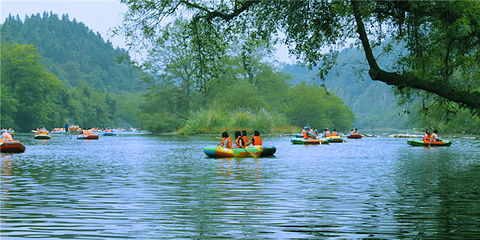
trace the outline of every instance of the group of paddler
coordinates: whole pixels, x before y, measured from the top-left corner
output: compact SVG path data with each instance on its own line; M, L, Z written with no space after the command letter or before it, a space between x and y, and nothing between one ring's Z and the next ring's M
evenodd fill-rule
M317 129L310 128L307 126L305 126L301 134L303 137L303 139L312 139L327 138L337 136L339 136L338 132L334 128L331 133L328 129L329 128L325 128L321 136L319 133Z
M222 132L221 138L216 137L222 141L216 145L212 145L204 147L204 153L209 157L249 157L249 156L257 158L258 157L266 157L273 156L277 149L273 146L264 146L259 131L255 130L252 137L250 139L247 135L247 133L244 129L243 131L235 131L234 137L230 137L230 136L226 131Z
M259 131L255 130L253 134L252 138L250 141L245 130L241 131L235 131L235 147L240 148L244 148L250 145L262 145L262 141L260 136ZM231 149L233 145L232 139L231 138L225 130L223 133L222 131L222 140L218 145L226 148L230 148Z
M438 134L438 130L436 129L434 129L432 134L430 134L430 130L427 129L424 134L423 139L424 142L428 142L429 144L433 143L431 142L440 141L439 135Z
M1 129L0 132L1 133L0 136L0 143L3 143L9 141L13 141L13 137L9 132L7 129Z
M13 140L14 131L12 129L6 130L8 129L1 129L0 132L0 152L5 153L20 153L25 151L25 148L24 144L19 141L17 141Z

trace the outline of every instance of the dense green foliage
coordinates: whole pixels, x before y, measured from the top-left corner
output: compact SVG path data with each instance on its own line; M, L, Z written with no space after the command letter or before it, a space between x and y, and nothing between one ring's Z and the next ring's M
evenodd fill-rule
M297 85L304 81L321 83L344 100L346 104L350 106L356 117L355 127L362 129L389 128L398 129L409 129L413 128L424 129L438 129L443 133L480 133L480 119L477 115L473 115L467 110L453 110L453 106L445 106L445 104L453 104L443 101L444 107L439 103L433 95L412 101L396 101L396 97L391 87L379 82L369 82L366 70L363 66L364 59L361 51L353 49L343 49L337 56L338 65L333 67L329 74L325 76L325 81L319 80L317 71L294 65L287 65L283 67L282 71L292 76L291 83ZM393 53L382 56L382 62L387 64L395 60L391 57L401 55L402 49L397 47Z
M345 101L355 114L356 120L354 125L360 129L390 128L397 129L407 129L416 127L414 120L407 114L405 114L405 107L397 106L396 99L391 87L379 82L372 82L368 81L368 74L363 64L365 60L362 52L355 49L345 49L338 53L337 60L338 64L332 68L329 74L327 74L323 80L318 77L318 71L295 65L285 65L281 71L288 73L292 76L291 82L296 85L301 83L302 81L313 82L324 85L328 90L333 92ZM391 54L382 56L382 62L387 64L393 62L393 57L397 54ZM396 50L401 52L401 49Z
M259 130L264 133L271 132L274 127L292 124L296 126L315 125L319 128L326 126L344 130L350 128L355 116L341 99L323 89L311 84L293 87L288 82L290 77L266 62L269 47L261 42L250 42L246 39L237 38L228 46L223 46L223 55L215 57L215 62L205 61L194 56L197 50L194 45L195 35L184 20L176 20L163 28L152 46L147 59L141 66L145 72L149 72L153 76L150 80L154 85L147 94L147 101L142 107L142 120L146 127L153 131L172 131L181 127L181 133L189 134L196 133L216 133L229 128L244 129L248 131ZM206 68L210 70L208 79L199 73Z
M474 114L480 115L479 62L480 54L480 20L479 15L480 5L479 1L295 1L186 1L178 0L170 1L122 0L129 7L122 28L132 46L155 42L159 33L163 31L163 20L184 17L187 22L186 26L197 36L202 36L202 41L190 40L203 69L216 76L211 59L218 60L228 46L235 45L235 38L244 40L236 49L249 49L249 43L261 42L270 47L276 41L279 31L284 32L286 37L282 39L290 48L291 53L312 68L318 67L318 75L324 78L336 63L338 52L350 38L357 38L355 45L363 49L367 61L364 65L371 79L394 86L395 92L403 102L412 104L416 102L428 102L429 109L435 109L449 116L451 112L461 112L464 107ZM392 51L394 45L402 45L406 50L389 65L382 65L381 55ZM393 41L380 52L374 53L373 48L386 39ZM187 9L189 14L183 14Z
M118 93L143 91L146 86L142 86L139 72L133 71L132 67L128 61L118 63L118 59L124 57L128 59L128 53L124 50L119 48L115 49L109 41L105 42L99 33L95 33L82 23L69 19L68 15L63 15L60 20L59 15L43 13L43 17L39 14L28 17L23 21L17 17L9 16L1 27L2 43L33 44L37 49L45 66L47 71L53 73L69 87L78 87L84 83L97 91Z
M120 64L115 60L126 54L126 50L114 49L110 42L105 43L99 34L95 34L81 23L69 20L67 16L63 16L61 20L55 15L44 14L27 17L23 23L19 18L8 17L1 27L2 40L1 51L1 82L2 90L1 127L14 128L18 131L28 131L40 127L46 127L50 129L56 127L63 127L65 122L83 127L121 127L138 126L140 122L139 112L140 97L142 86L139 73L126 61Z
M62 96L63 83L57 79L55 75L46 72L40 61L40 57L38 53L32 45L21 45L17 44L13 45L6 43L2 45L2 56L1 54L2 66L1 70L2 78L1 86L2 88L2 126L14 126L26 130L31 123L34 126L40 126L54 122L55 115L61 115L65 113L61 102Z
M217 132L227 129L259 130L264 133L271 132L274 127L292 124L299 126L316 124L346 130L354 119L353 114L341 99L323 89L311 84L294 87L288 84L290 77L264 61L271 51L263 42L250 42L239 37L228 46L216 44L196 35L193 29L180 20L166 26L148 52L148 59L139 66L144 74L141 79L150 87L145 95L141 95L142 85L139 73L126 61L119 63L114 60L120 57L127 57L125 50L113 49L110 42L105 43L99 34L95 34L82 24L65 16L60 19L55 15L44 14L27 17L24 22L10 16L2 27L2 126L15 128L19 131L27 131L39 127L62 127L65 121L85 127L94 127L139 125L154 132L167 132L180 130L184 134ZM196 57L196 52L221 47L223 54L218 54L215 58L203 59ZM197 50L191 41L201 41L212 46ZM299 112L297 105L309 101L309 108Z

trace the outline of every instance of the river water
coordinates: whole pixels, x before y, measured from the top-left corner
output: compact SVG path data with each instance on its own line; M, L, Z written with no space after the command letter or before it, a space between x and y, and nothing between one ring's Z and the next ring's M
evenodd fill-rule
M131 134L112 137L100 136L100 140L77 140L71 136L60 136L47 140L35 140L29 135L16 136L15 140L24 141L27 150L20 154L1 154L1 239L275 239L318 239L339 238L346 239L365 238L388 239L453 239L480 238L480 140L454 139L451 147L409 147L406 139L386 138L366 138L339 143L312 146L292 145L289 137L263 137L263 144L277 146L276 157L219 159L207 158L203 151L204 146L219 143L215 136L164 136Z

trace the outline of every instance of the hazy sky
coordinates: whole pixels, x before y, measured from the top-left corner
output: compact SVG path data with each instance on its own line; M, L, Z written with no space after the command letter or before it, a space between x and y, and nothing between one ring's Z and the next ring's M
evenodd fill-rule
M83 22L84 24L95 32L99 32L105 40L108 39L115 45L125 49L125 47L123 39L118 37L112 39L109 29L120 25L122 18L122 13L126 12L127 8L126 6L115 0L1 0L1 22L3 23L10 13L14 16L19 15L22 20L26 15L30 16L34 14L46 12L58 14L60 18L64 14L68 14L70 20L76 19L79 22Z
M109 29L120 25L123 17L123 13L127 11L127 7L118 0L0 0L1 7L0 23L3 23L10 13L14 16L19 15L22 20L26 15L30 16L38 13L43 14L43 12L54 13L60 17L64 14L68 14L70 20L76 19L77 22L83 22L89 28L95 32L99 32L105 40L109 39L114 46L125 48L124 40L120 37L112 38ZM277 54L279 61L292 63L288 56L286 48L279 48Z

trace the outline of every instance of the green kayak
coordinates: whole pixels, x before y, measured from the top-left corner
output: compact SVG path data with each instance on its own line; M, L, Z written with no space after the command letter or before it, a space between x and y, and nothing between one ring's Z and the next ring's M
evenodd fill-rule
M432 142L415 139L410 139L406 142L410 145L415 146L449 146L453 143L449 140L444 140L434 141Z
M311 139L296 138L292 138L291 140L292 144L306 144L310 145L311 144L328 144L330 140L329 138Z

